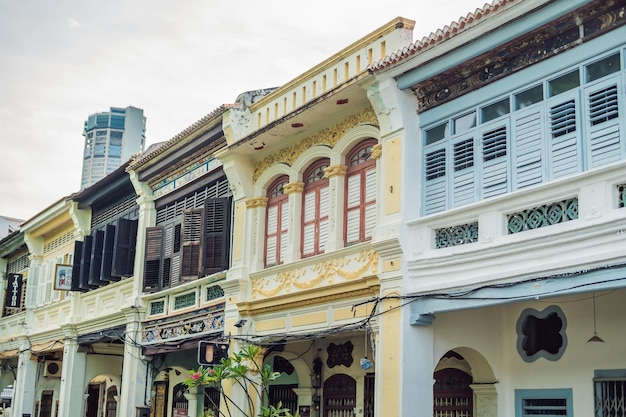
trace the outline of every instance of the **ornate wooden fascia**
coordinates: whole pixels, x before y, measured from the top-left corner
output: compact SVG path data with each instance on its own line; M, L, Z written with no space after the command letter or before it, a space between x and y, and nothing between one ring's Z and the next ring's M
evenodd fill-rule
M623 1L594 2L507 43L440 74L416 84L411 87L418 100L418 112L423 112L485 86L493 82L581 44L626 24L625 6Z
M341 122L329 128L324 129L312 136L306 138L297 144L283 149L255 163L253 178L255 182L266 169L277 163L284 163L291 166L303 152L315 145L327 145L332 147L351 129L359 125L369 124L378 126L379 122L373 109L370 106L362 111L347 118Z

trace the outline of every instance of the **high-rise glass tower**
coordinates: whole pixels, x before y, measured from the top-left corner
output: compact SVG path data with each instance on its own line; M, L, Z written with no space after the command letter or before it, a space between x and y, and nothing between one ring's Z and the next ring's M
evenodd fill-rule
M141 109L130 106L125 108L117 108L111 107L109 112L96 113L89 116L84 125L83 135L85 139L83 164L81 184L81 189L88 187L103 178L129 160L132 155L143 152L145 144L145 128L146 120Z

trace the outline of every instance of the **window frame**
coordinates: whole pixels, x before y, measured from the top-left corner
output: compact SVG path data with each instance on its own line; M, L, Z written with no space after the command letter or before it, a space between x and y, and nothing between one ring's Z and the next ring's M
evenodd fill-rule
M328 193L329 189L329 179L324 175L316 177L316 174L330 166L330 158L320 158L310 164L303 174L304 187L302 195L301 238L301 254L302 258L313 256L324 253L324 247L326 242L320 242L321 228L325 221L328 228L329 213L325 214L321 213L322 205L322 191ZM306 228L311 226L313 227L313 246L311 251L305 253ZM307 220L307 195L313 195L314 200L313 207L314 212L311 219ZM329 202L327 200L327 209Z
M524 404L524 400L535 399L562 398L566 400L566 413L565 417L573 417L573 392L572 388L557 388L553 389L515 389L515 417L524 417L527 415L523 414Z
M265 226L264 263L265 267L269 267L283 264L285 255L282 250L284 242L282 240L284 236L286 240L288 231L288 218L283 219L283 211L286 207L288 211L288 203L289 197L282 188L285 184L289 183L289 177L286 175L281 175L272 182L268 188L266 195L268 199L266 207ZM275 251L275 262L268 262L268 243L271 238L276 238ZM276 231L269 231L270 215L270 210L276 207Z
M344 224L343 237L346 246L371 240L372 236L372 230L376 223L374 218L373 224L368 224L366 215L368 208L375 207L377 199L377 184L376 161L371 155L371 149L367 159L361 162L351 165L352 159L358 156L361 152L378 144L378 140L374 138L368 138L361 141L352 148L347 154L345 160L346 166L344 202ZM355 240L348 241L349 231L349 215L351 211L359 211L358 229L358 238ZM350 182L352 177L359 177L359 192L358 203L349 207ZM368 191L368 176L373 169L374 181L370 186L374 188L373 192L374 196L373 200L367 200Z

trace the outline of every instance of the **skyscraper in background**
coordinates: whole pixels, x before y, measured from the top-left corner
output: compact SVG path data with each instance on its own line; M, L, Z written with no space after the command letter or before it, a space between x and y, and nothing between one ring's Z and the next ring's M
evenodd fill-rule
M103 112L90 115L85 123L83 135L85 139L83 164L81 184L81 189L88 187L103 178L129 160L132 155L143 152L145 144L145 128L146 120L141 109L130 106L125 108L119 108L111 107L109 112Z

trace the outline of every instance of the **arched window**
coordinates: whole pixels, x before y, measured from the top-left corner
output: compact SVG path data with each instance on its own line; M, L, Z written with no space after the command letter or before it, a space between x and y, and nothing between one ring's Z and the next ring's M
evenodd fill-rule
M459 369L447 368L438 371L434 373L435 384L433 388L434 396L434 404L433 417L472 417L473 413L473 392L470 386L472 383L472 376Z
M268 203L267 201L265 236L265 266L270 266L283 264L287 248L288 214L288 195L284 193L283 186L289 182L288 177L284 175L275 180L270 186L267 191Z
M302 244L302 256L305 257L323 253L328 234L329 198L328 179L324 175L324 171L329 165L331 161L327 158L316 160L305 172L303 178L304 182L303 199Z
M371 239L376 219L376 162L371 155L373 146L377 144L377 139L370 138L362 141L349 152L346 157L346 163L347 167L346 176L345 219L344 239L347 245L365 241Z

